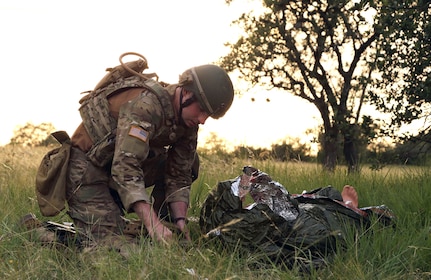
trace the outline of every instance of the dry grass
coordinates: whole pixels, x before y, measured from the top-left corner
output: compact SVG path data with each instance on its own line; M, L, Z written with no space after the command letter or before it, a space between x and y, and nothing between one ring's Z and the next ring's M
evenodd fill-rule
M155 244L148 239L141 240L139 253L126 260L122 259L116 252L101 250L88 254L84 254L73 248L48 248L30 240L29 233L17 226L17 222L22 215L28 212L35 212L40 218L34 192L34 181L36 170L43 155L48 151L44 148L0 147L0 214L2 218L0 225L0 279L207 279L350 279L389 279L422 279L431 277L431 240L430 236L431 218L431 207L429 201L431 197L430 173L428 168L397 166L391 166L377 172L364 167L360 175L348 176L342 167L332 174L324 173L318 164L296 162L282 163L269 160L240 159L228 160L213 156L203 156L200 178L193 184L190 214L196 217L199 213L201 204L207 193L219 181L233 178L239 175L243 166L251 164L268 173L293 193L328 185L341 189L344 184L354 185L358 190L360 197L360 206L386 204L398 215L397 229L391 230L375 227L372 234L365 234L349 241L349 248L344 252L337 254L328 267L303 276L297 270L287 270L285 267L257 260L253 254L241 254L236 250L229 250L214 241L203 238L196 223L190 223L193 239L193 245L187 249L175 244L168 248Z

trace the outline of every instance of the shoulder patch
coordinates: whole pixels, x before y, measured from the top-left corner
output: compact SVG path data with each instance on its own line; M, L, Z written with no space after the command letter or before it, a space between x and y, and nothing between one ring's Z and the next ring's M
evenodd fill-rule
M139 139L140 140L146 142L148 138L148 131L147 131L140 127L135 125L132 125L130 128L128 135Z

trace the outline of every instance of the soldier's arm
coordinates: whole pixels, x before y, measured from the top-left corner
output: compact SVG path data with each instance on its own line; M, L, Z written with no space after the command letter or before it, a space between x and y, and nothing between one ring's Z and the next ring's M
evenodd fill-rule
M192 167L195 160L195 156L197 143L197 133L198 127L194 128L190 128L188 132L174 144L173 148L169 152L166 171L166 199L168 203L181 201L188 205L189 201L190 189L192 182Z
M113 187L118 193L125 208L129 212L133 210L131 205L138 201L151 202L150 196L146 192L146 187L144 179L144 172L141 167L141 163L146 160L150 149L150 140L160 125L159 123L163 118L163 111L156 96L152 95L146 96L141 96L123 105L120 109L118 120L115 150L111 170L112 178L115 183Z
M184 202L180 201L176 202L171 202L169 205L171 211L174 218L174 222L175 222L179 230L184 233L186 239L190 241L190 238L189 233L186 227L186 221L188 206L188 204Z

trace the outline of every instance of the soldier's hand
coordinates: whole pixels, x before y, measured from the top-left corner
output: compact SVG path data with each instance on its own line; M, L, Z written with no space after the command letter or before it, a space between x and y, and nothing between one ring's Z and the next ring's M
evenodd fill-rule
M186 225L186 220L184 219L179 219L176 221L176 225L179 230L183 233L184 237L187 241L191 241L190 235L188 229Z
M159 221L159 222L153 225L149 228L147 228L148 231L152 239L158 241L165 242L163 243L169 242L171 241L173 237L173 233L172 232L169 228L165 226Z
M153 240L160 241L166 243L171 241L173 237L172 231L162 223L155 212L150 204L143 201L138 201L133 204L133 208L135 212L143 223L149 234Z

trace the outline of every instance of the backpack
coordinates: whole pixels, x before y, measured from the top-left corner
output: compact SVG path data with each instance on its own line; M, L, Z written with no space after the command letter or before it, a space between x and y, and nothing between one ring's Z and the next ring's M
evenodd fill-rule
M144 57L135 53L124 53L120 58L121 65L106 70L109 71L97 85L93 91L83 92L87 94L79 101L81 105L79 111L85 128L94 144L91 149L87 152L87 156L96 166L103 167L111 162L115 145L116 128L117 122L110 113L108 98L122 89L129 88L144 88L150 91L156 95L164 109L166 122L172 122L175 118L175 114L173 110L169 94L165 88L168 84L153 79L155 76L158 80L158 76L154 73L145 74L141 72L147 68L147 63ZM126 63L121 62L122 57L129 54L139 55L142 59Z
M55 216L65 208L66 185L67 171L71 147L70 136L64 131L58 131L51 134L62 146L50 150L47 154L45 154L38 168L35 181L37 201L42 215L47 216Z

